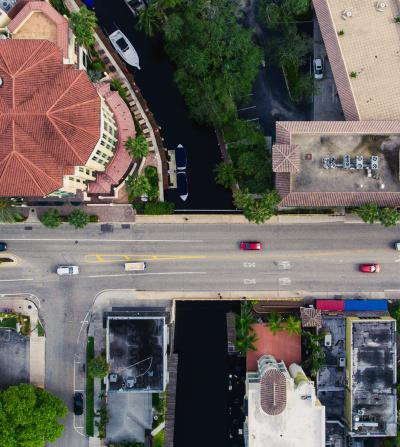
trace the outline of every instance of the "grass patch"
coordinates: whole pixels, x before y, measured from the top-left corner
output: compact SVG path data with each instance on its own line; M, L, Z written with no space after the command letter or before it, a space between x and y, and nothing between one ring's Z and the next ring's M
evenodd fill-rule
M166 393L164 392L162 393L153 393L152 396L152 404L154 411L154 415L157 416L157 420L153 418L152 428L153 430L163 422L165 421L166 405Z
M86 358L86 415L85 419L86 427L86 432L87 436L94 436L94 379L88 375L88 370L87 366L94 357L94 337L88 337L87 345Z
M16 329L16 325L18 321L17 317L15 316L11 316L7 317L0 317L0 327L3 328L7 328Z
M30 318L26 316L20 316L21 329L21 333L26 336L30 334L31 327L30 326Z
M38 332L38 336L41 337L45 336L44 328L43 327L39 319L38 323L38 327L37 328Z
M164 430L161 430L153 439L152 447L164 447L164 438L165 434Z

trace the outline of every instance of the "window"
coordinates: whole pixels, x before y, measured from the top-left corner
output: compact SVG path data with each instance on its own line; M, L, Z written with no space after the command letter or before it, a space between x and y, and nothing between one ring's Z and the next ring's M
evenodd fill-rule
M98 160L99 159L95 156L94 155L93 160L97 162Z
M100 149L99 151L98 149L96 152L96 155L100 155L101 153Z
M88 169L86 169L86 173L87 175L91 175L91 171Z
M71 177L70 175L69 180L74 181L74 177Z
M79 172L84 172L84 168L83 167L79 167Z

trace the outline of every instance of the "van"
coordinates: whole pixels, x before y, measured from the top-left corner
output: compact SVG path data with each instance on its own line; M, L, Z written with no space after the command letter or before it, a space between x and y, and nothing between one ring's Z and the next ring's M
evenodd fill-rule
M144 271L146 268L146 263L144 262L128 262L130 263L125 263L125 271Z

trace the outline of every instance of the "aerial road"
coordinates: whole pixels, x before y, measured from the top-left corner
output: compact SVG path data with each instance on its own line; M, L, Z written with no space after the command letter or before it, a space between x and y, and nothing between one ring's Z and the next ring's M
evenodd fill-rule
M0 225L0 241L7 242L8 250L0 255L12 257L16 262L0 264L0 296L25 293L33 294L40 305L40 315L46 329L46 368L45 387L66 401L71 410L74 388L74 360L79 347L77 340L90 312L94 297L104 289L128 289L183 292L187 291L223 293L229 291L247 293L252 291L275 292L296 292L300 295L315 292L382 292L390 290L392 294L400 291L400 254L393 246L400 238L398 228L386 229L377 225L334 223L330 224L286 225L206 225L185 224L133 225L122 228L120 224L106 230L95 223L80 231L66 225L52 231L37 224L26 230L24 225ZM82 434L85 428L76 426L76 422L71 413L67 419L63 437L54 444L58 447L87 447L87 440ZM59 276L55 272L59 265L79 265L79 275ZM145 261L148 267L142 272L126 272L124 262ZM240 249L240 241L259 241L264 245L261 251L244 251ZM380 273L361 273L358 269L361 263L380 263Z

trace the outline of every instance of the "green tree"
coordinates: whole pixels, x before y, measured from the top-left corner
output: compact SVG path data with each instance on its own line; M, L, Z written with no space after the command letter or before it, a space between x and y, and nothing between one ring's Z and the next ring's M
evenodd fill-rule
M308 352L308 356L303 363L303 368L309 369L311 377L315 378L317 375L320 368L324 365L326 361L325 354L321 346L320 342L324 339L325 333L314 334L305 330L303 333L304 339L305 337L306 351Z
M215 166L214 170L215 176L215 182L219 185L223 186L225 188L231 188L236 181L235 176L235 171L232 163L226 163L222 162Z
M260 168L260 160L258 156L255 152L251 151L247 151L239 154L237 166L239 174L250 176L254 176L258 172Z
M237 351L243 355L245 355L248 350L256 350L254 344L257 340L257 336L252 326L256 321L256 320L253 314L254 301L245 301L241 303L240 314L236 316L235 322L236 336L236 343L235 343Z
M273 312L268 315L267 321L267 325L273 334L275 336L277 332L282 330L282 317L279 313L275 312Z
M83 211L78 209L75 209L68 217L68 223L78 229L84 228L88 223L89 223L90 219L89 215Z
M151 189L151 186L148 178L144 175L132 174L127 177L125 181L125 188L128 194L128 199L131 201L135 199L144 195L148 195Z
M229 147L237 145L244 145L252 147L255 146L265 148L265 139L264 135L260 129L260 127L252 122L240 119L236 119L224 126L224 138Z
M283 0L282 4L282 8L285 14L289 16L291 19L295 20L297 16L300 16L306 14L310 9L310 1L308 0Z
M380 217L380 213L378 205L371 203L370 204L366 204L361 206L357 211L358 216L365 222L368 223L373 224L377 221L378 221Z
M317 91L316 84L315 86L313 75L300 73L299 72L296 82L293 83L290 90L292 98L295 103L306 102L310 102L313 96Z
M165 15L162 10L161 11L157 2L153 1L147 7L143 8L139 11L137 24L137 28L141 31L143 31L147 36L152 37L161 30L162 25L165 20Z
M149 215L170 215L174 213L175 208L175 204L171 202L146 202L144 206L144 214Z
M50 208L40 216L40 220L43 225L49 228L53 229L59 227L61 224L62 220L58 210Z
M3 223L14 223L18 220L20 219L20 214L16 208L12 206L11 202L7 200L3 199L0 199L0 222Z
M184 24L182 18L177 14L171 14L168 18L164 26L164 33L165 37L168 42L178 42L182 35L182 29Z
M147 157L149 150L148 142L146 140L143 134L139 135L137 135L136 138L128 137L125 143L125 147L132 157L136 158L137 159Z
M88 375L93 378L101 378L99 379L106 377L109 371L109 365L106 360L105 356L100 355L91 359L88 365Z
M94 12L90 11L83 5L78 11L71 13L70 18L70 24L75 34L77 43L81 46L88 48L94 45L96 41L95 38L95 29L97 25L97 20L96 16Z
M307 62L308 56L312 48L312 39L304 34L301 34L294 30L287 33L279 37L274 38L271 43L271 52L273 61L278 64L284 67L292 66L298 67Z
M111 90L116 91L117 91L120 97L125 101L127 100L127 92L124 86L123 82L118 79L115 78L110 81L110 86Z
M271 218L276 212L280 199L279 194L275 191L268 192L263 194L259 197L255 197L246 190L237 190L234 194L234 203L237 208L242 209L245 217L250 221L258 224L263 223Z
M381 208L379 212L379 219L380 221L383 226L388 227L396 226L400 219L400 214L396 209L388 208Z
M65 405L59 398L54 396L47 391L28 384L21 384L17 386L12 386L3 391L0 391L0 445L10 447L43 447L48 442L54 442L62 435L63 427L58 421L67 415L68 411Z
M289 333L290 334L301 334L302 331L301 326L301 321L293 316L294 315L289 315L289 316L286 320L286 326L284 327L285 331Z
M147 194L149 200L154 201L158 199L159 197L159 180L157 168L154 166L148 166L144 169L144 173L149 182L150 188Z

